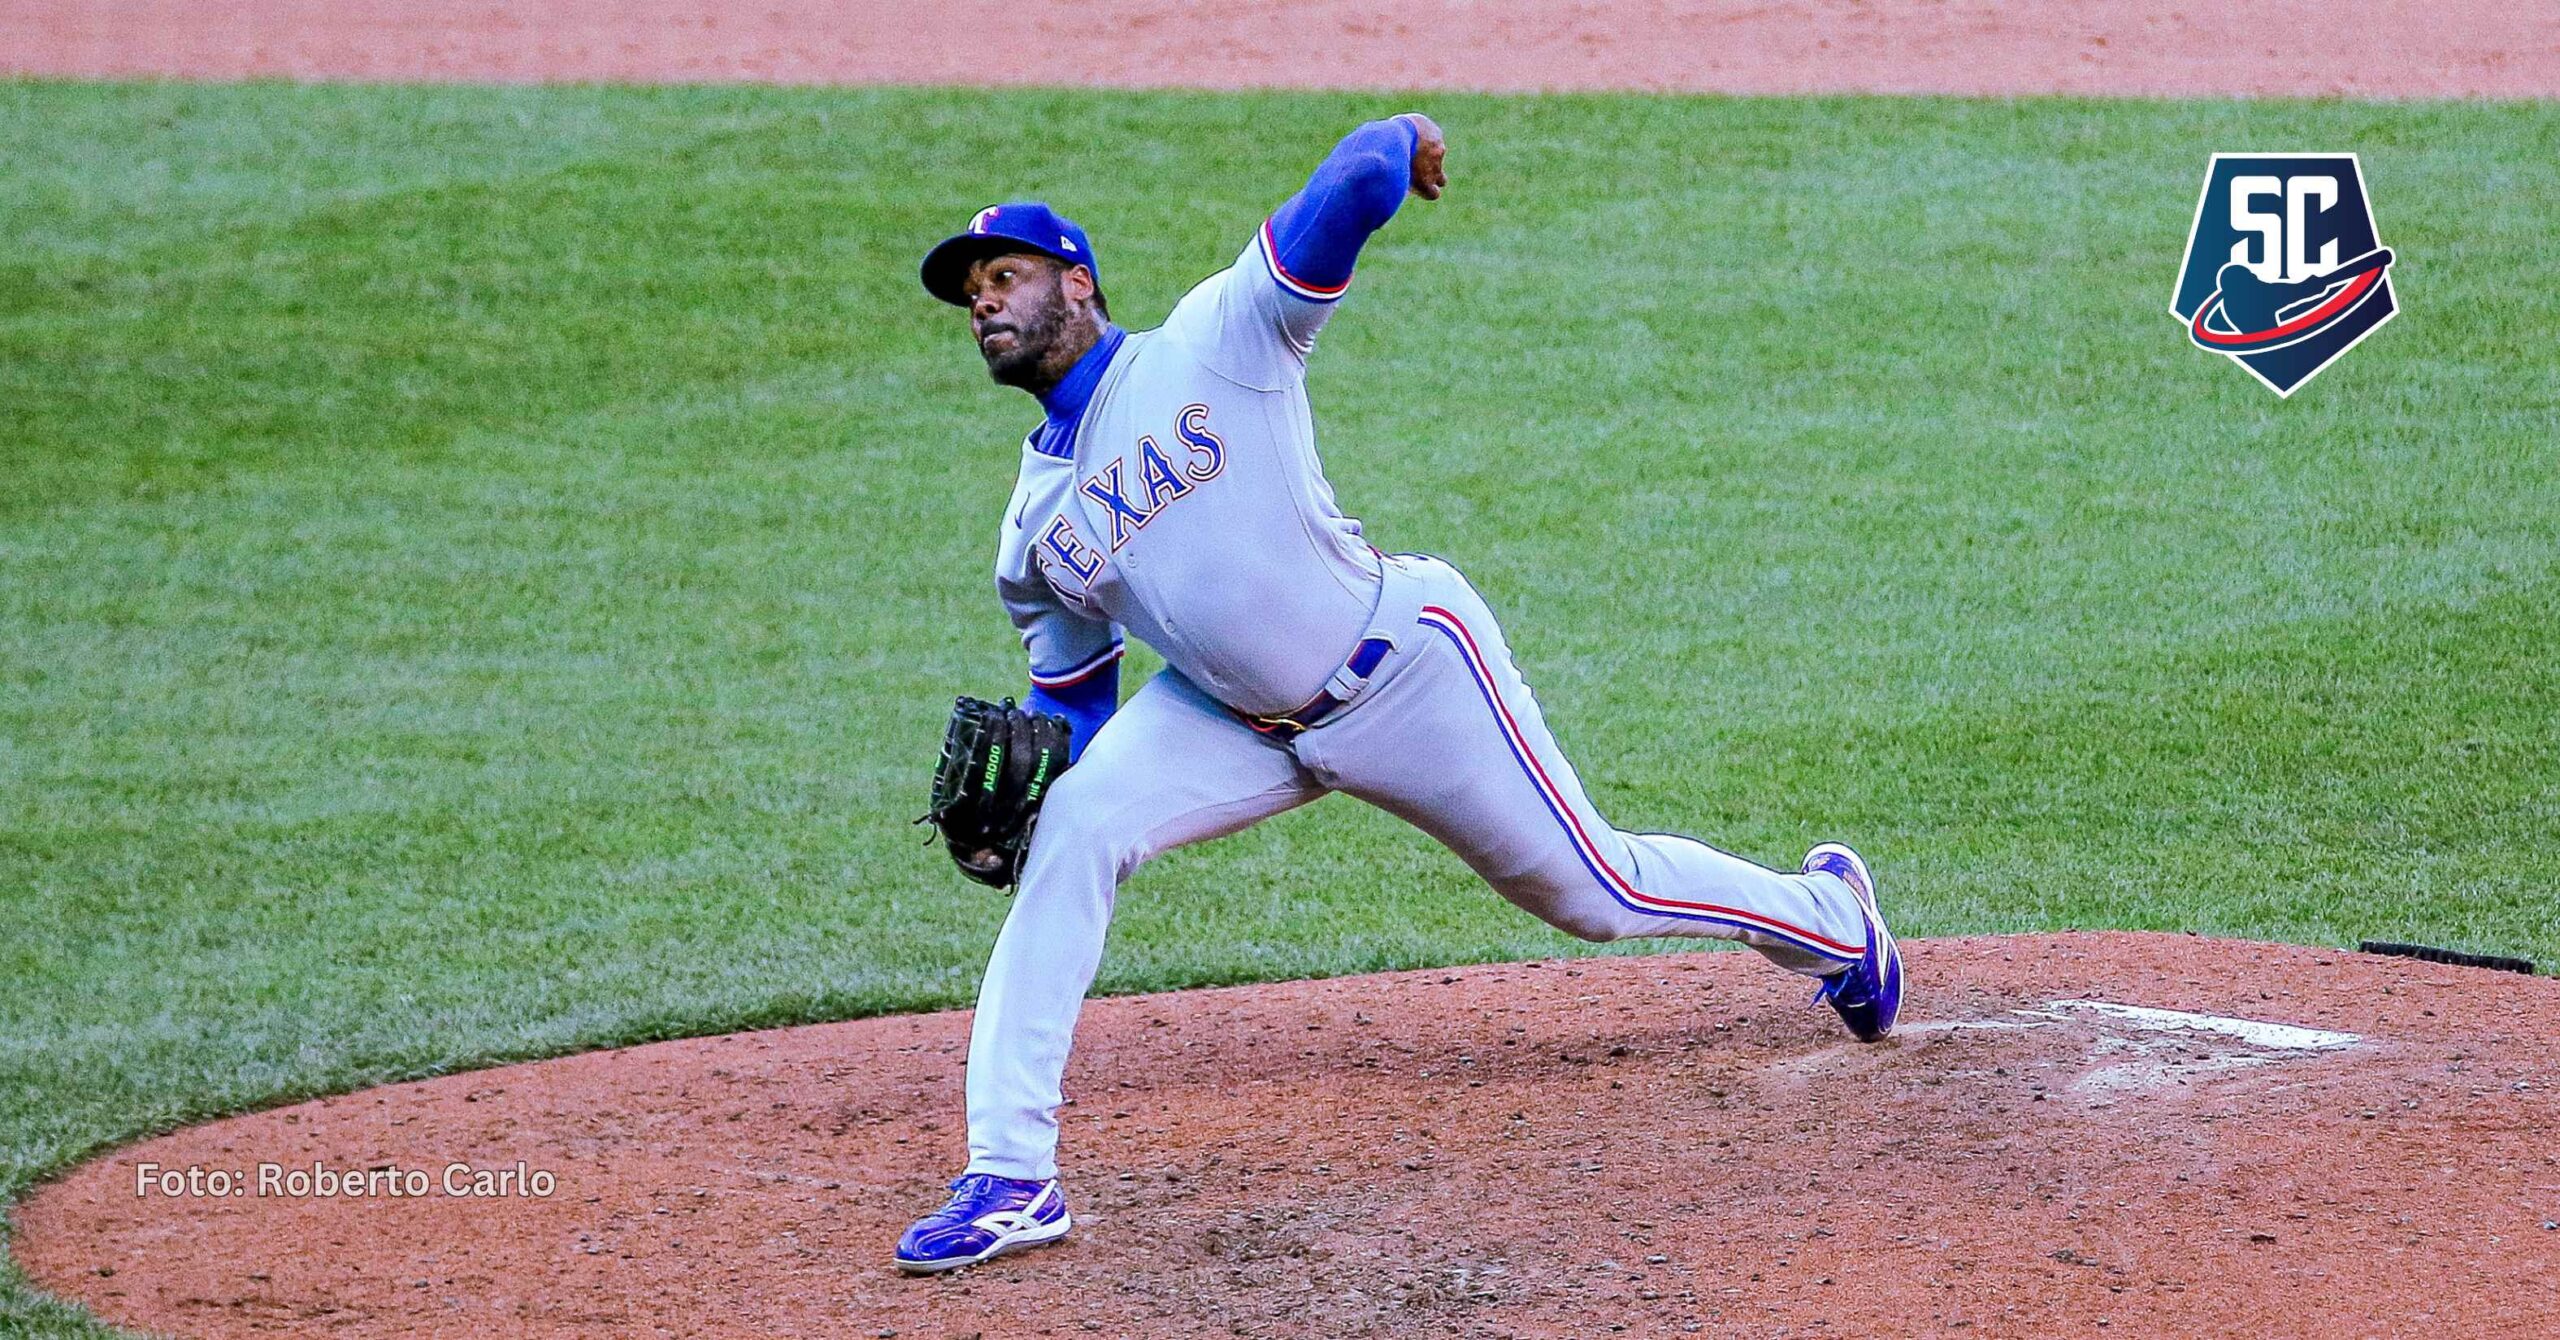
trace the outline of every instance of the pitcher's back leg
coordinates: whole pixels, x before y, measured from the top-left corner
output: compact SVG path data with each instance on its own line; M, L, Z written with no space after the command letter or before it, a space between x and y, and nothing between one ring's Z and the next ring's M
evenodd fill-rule
M1739 940L1792 970L1820 977L1859 961L1869 942L1868 922L1855 892L1834 874L1777 872L1683 835L1619 831L1599 814L1551 735L1489 609L1455 571L1439 564L1434 600L1423 609L1419 638L1365 700L1301 740L1299 753L1328 783L1403 817L1447 845L1509 900L1576 937L1597 941L1639 936L1697 936Z

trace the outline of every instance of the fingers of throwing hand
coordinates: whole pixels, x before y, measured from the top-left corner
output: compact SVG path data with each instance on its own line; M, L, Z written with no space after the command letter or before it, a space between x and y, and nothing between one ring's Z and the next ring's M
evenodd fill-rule
M1438 200L1447 184L1445 168L1446 145L1441 130L1431 118L1419 112L1407 112L1401 116L1416 128L1417 136L1411 167L1411 189L1426 200Z

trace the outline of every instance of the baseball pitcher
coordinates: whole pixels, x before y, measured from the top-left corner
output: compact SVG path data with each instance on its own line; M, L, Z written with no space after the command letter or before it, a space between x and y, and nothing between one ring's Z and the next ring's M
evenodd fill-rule
M1131 333L1110 321L1094 247L1081 229L1037 201L989 207L922 261L925 290L967 312L971 337L995 382L1034 394L1046 415L1021 446L1019 481L998 525L996 588L1028 651L1030 687L1022 708L963 700L936 784L935 810L972 816L943 828L965 872L1018 890L981 985L967 1063L968 1162L947 1203L901 1237L894 1261L907 1272L943 1271L1063 1237L1072 1223L1054 1160L1062 1075L1121 881L1158 853L1231 833L1337 790L1384 808L1444 843L1512 903L1576 937L1701 936L1737 940L1807 977L1860 1040L1884 1038L1901 1002L1901 962L1860 856L1838 843L1815 846L1795 872L1774 871L1685 836L1619 831L1596 810L1546 724L1494 614L1455 566L1427 555L1379 553L1337 504L1320 464L1303 376L1317 335L1350 285L1359 251L1410 194L1437 200L1446 185L1442 131L1411 112L1358 127L1256 231L1234 263L1189 291L1158 330ZM1157 649L1167 666L1120 705L1117 670L1126 634Z

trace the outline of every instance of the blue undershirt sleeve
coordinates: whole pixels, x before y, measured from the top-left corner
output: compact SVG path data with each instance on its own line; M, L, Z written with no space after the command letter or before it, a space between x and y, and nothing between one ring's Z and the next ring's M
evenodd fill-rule
M1071 684L1052 687L1033 683L1024 705L1030 711L1066 717L1071 727L1070 760L1079 757L1094 735L1117 709L1119 669L1116 659Z
M1368 238L1394 216L1408 190L1418 132L1410 121L1400 117L1365 123L1343 139L1313 173L1306 186L1278 209L1268 221L1266 242L1277 278L1296 295L1314 301L1330 301L1347 287L1357 256Z
M1194 286L1167 318L1163 330L1218 375L1254 390L1278 390L1301 381L1316 338L1348 287L1355 262L1369 237L1394 216L1410 187L1412 158L1419 136L1411 120L1399 117L1363 124L1337 144L1302 189L1263 222L1234 264Z

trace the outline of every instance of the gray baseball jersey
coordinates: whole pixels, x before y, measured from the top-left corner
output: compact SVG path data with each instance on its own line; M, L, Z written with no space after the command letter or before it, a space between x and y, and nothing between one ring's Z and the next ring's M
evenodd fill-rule
M1250 714L1279 713L1309 700L1339 667L1377 600L1381 562L1355 520L1343 515L1322 472L1304 380L1307 355L1333 305L1294 297L1263 262L1260 237L1236 263L1190 290L1160 329L1129 334L1104 371L1064 456L1044 453L1038 433L1027 443L999 549L998 589L1028 648L1036 678L1065 674L1108 651L1125 628L1217 699Z

